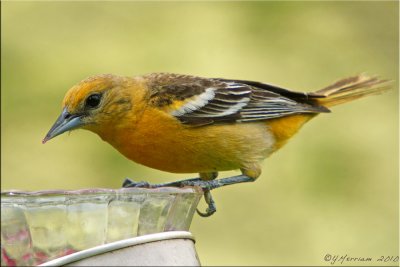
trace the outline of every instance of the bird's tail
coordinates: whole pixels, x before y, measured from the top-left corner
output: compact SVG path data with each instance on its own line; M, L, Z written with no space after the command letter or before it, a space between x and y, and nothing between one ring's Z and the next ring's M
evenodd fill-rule
M391 88L391 81L387 80L383 80L376 77L366 75L365 73L360 75L351 77L340 80L333 84L327 87L317 91L310 94L316 98L314 98L321 106L329 107L348 102L365 96L379 94L383 93Z

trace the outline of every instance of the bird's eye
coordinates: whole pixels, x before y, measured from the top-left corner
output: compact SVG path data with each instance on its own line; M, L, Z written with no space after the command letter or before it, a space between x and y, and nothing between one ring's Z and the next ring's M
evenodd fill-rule
M101 94L93 94L91 95L87 98L85 103L85 107L92 108L93 108L97 107L100 103L101 98Z

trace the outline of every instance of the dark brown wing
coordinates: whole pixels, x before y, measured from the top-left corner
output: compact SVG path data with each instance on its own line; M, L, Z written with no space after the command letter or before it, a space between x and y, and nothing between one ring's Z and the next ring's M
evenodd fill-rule
M256 82L236 80L218 79L210 79L192 76L169 74L154 74L151 84L151 97L150 101L153 105L164 106L178 106L169 112L183 123L196 126L214 123L229 122L244 122L264 120L302 113L311 113L330 112L327 108L318 105L311 99L315 97L304 93L293 92L285 89ZM175 104L179 101L179 105Z

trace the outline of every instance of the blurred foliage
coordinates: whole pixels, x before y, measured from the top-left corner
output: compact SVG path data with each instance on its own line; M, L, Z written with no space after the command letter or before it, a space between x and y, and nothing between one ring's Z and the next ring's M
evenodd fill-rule
M27 2L1 2L1 182L2 190L15 189L33 190L102 187L119 188L124 177L153 182L168 181L195 175L175 175L147 168L129 161L90 132L80 131L58 137L43 146L40 141L58 116L63 95L73 84L90 75L102 73L133 75L162 71L192 74L202 76L257 80L301 91L309 91L321 88L345 76L366 72L394 80L394 90L382 96L372 97L334 108L333 114L324 114L312 121L283 149L264 162L262 175L255 184L245 184L219 189L213 193L219 211L209 219L195 217L191 230L197 238L197 249L203 265L328 265L324 260L325 253L364 257L373 257L397 255L399 248L398 122L398 2L343 2L93 2ZM226 172L220 176L228 176L236 172Z

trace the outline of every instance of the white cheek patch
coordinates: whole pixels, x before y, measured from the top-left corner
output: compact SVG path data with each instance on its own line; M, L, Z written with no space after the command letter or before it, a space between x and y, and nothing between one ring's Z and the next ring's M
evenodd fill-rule
M215 88L210 87L206 89L203 93L197 96L196 96L191 100L190 100L178 109L170 113L174 116L181 116L185 114L190 113L203 107L211 100L215 97Z

